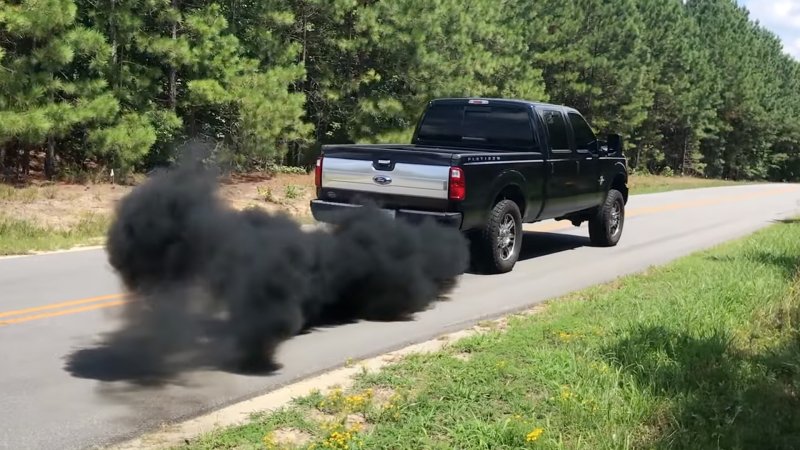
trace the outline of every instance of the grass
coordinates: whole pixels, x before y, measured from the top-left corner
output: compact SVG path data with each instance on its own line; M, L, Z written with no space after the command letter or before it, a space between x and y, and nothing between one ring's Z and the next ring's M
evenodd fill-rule
M272 203L279 203L272 191L271 187L266 187L258 186L257 191L259 195L265 202Z
M71 198L55 185L30 186L22 187L16 187L0 183L0 202L13 202L25 204L30 204L42 200L54 200L58 199L65 200Z
M629 177L629 188L632 195L639 194L648 194L679 190L702 188L728 186L743 184L743 182L725 180L675 176L649 175L634 174Z
M550 303L540 314L515 316L503 327L464 339L437 353L413 355L378 372L361 374L349 392L313 393L276 412L257 417L249 424L208 433L182 448L212 449L233 448L278 448L273 436L287 430L301 430L307 438L279 448L452 449L515 449L519 448L626 449L796 448L800 434L800 221L777 224L752 236L607 285L592 288ZM348 428L347 418L361 418Z
M15 187L4 184L0 184L0 201L13 201L23 203L31 203L44 196L42 195L42 190L36 187Z
M40 226L32 222L5 217L0 217L0 255L26 254L35 251L46 251L66 249L82 245L101 244L109 224L109 218L102 216L95 216L87 215L75 225L67 229L57 229Z
M294 199L299 198L302 194L303 188L295 185L287 185L285 188L285 197L288 199Z
M273 192L271 187L266 187L258 186L257 191L259 195L265 202L279 204L279 205L285 203L281 199L277 198ZM303 195L303 188L300 186L289 184L284 187L284 200L293 200L299 198Z

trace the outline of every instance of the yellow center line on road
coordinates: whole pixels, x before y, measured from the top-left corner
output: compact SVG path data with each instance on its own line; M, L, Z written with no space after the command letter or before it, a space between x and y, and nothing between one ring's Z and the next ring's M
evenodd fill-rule
M70 301L4 312L0 312L0 327L48 318L68 315L119 306L129 302L125 294L112 294L108 295ZM733 201L741 201L798 191L800 186L791 186L753 193L733 195L691 201L679 202L650 207L632 208L626 212L626 218L648 215L675 210L695 207L715 205ZM527 230L542 232L561 230L573 227L570 223L557 222L538 225L528 226ZM75 308L69 308L77 305L87 305ZM40 314L34 314L42 311L48 311ZM5 317L14 317L10 319L1 319Z
M73 306L104 301L108 300L117 299L124 297L124 294L110 294L112 295L107 295L89 298L58 303L23 309L9 311L0 313L0 318L14 316L24 315L36 312L48 310L57 309Z
M84 312L119 306L128 302L128 300L116 300L118 301L113 301L81 307L35 315L4 320L0 320L0 327L3 326L16 324L48 318L74 314Z

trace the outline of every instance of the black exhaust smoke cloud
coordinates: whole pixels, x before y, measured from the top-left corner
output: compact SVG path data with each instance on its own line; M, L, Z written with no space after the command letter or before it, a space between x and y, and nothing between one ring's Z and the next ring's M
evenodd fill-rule
M69 370L85 375L98 371L98 366L115 367L126 374L105 374L99 378L136 380L159 379L199 366L229 366L240 371L267 371L279 368L273 356L280 343L312 327L360 320L388 321L407 320L449 292L468 265L468 247L460 232L430 223L412 224L390 219L371 207L358 208L342 216L336 227L326 230L305 231L287 217L258 210L234 211L218 198L213 174L192 164L168 172L157 174L122 200L108 237L109 260L134 299L125 306L122 328L107 336L103 348L82 350L72 355Z

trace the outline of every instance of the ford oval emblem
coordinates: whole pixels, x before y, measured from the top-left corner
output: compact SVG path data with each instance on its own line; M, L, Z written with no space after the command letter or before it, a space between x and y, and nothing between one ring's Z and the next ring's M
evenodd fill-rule
M378 176L373 177L373 180L376 184L381 185L389 185L392 181L391 177L378 175Z

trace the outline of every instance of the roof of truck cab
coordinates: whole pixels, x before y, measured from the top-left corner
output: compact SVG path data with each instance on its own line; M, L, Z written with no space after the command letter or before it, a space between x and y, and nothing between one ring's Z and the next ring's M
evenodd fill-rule
M462 102L472 100L481 100L491 102L495 102L517 104L526 106L539 107L562 108L567 111L580 113L577 109L564 105L541 102L521 99L503 98L472 97L471 97L456 97L452 98L440 98L434 99L429 103L452 102Z

